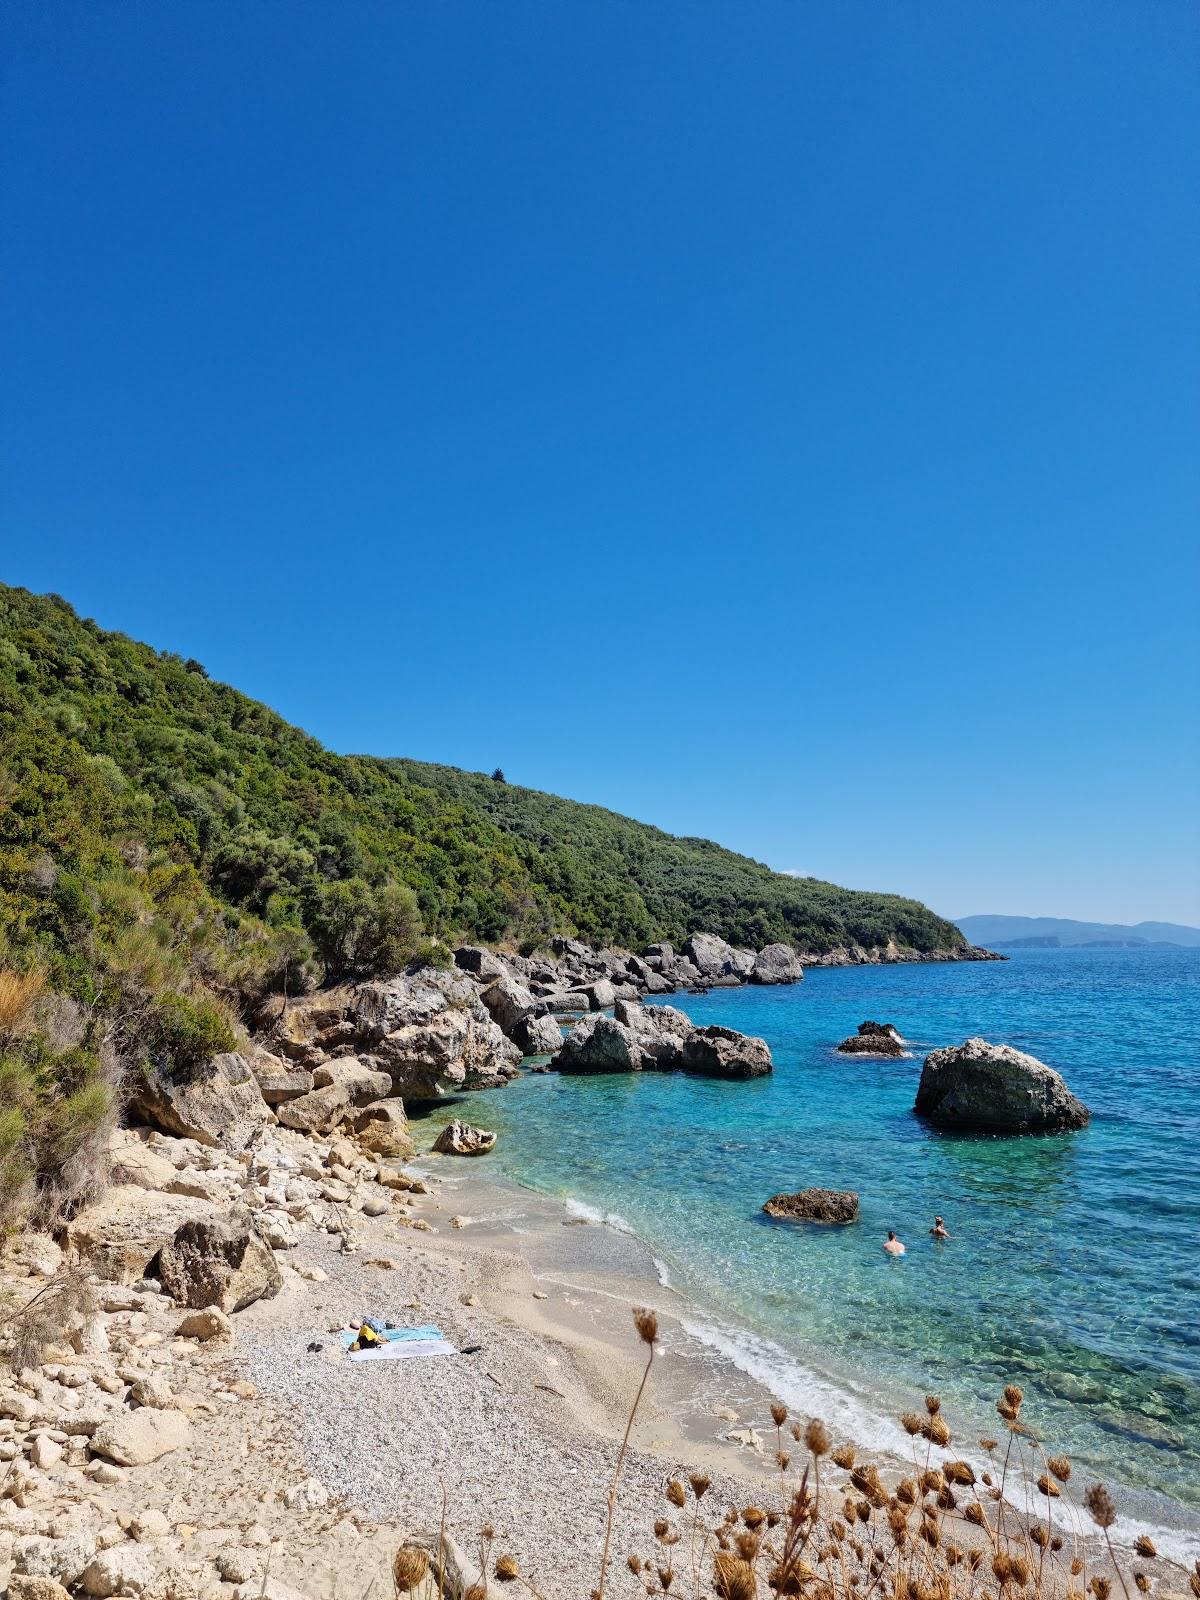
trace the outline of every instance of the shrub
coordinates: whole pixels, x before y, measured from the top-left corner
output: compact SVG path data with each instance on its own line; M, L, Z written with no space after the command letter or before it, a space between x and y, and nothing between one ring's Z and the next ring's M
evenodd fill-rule
M176 993L167 993L158 997L142 1028L141 1037L152 1064L175 1078L184 1078L214 1056L234 1049L237 1043L236 1034L228 1017L213 1000Z

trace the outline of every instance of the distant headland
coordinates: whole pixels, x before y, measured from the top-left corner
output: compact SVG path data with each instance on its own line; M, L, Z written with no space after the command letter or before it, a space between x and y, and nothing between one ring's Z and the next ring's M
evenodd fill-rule
M957 925L972 944L983 944L989 947L1027 948L1200 948L1200 928L1164 922L1145 921L1132 925L1098 923L1059 918L981 914L957 919Z

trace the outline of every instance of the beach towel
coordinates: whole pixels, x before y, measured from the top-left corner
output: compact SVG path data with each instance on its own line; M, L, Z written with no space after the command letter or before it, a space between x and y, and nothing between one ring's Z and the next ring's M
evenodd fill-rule
M357 1329L341 1331L339 1338L351 1361L406 1359L427 1356L457 1354L455 1347L444 1338L437 1326L427 1325L415 1328L384 1329L380 1336L381 1344L361 1351L351 1349L358 1336Z

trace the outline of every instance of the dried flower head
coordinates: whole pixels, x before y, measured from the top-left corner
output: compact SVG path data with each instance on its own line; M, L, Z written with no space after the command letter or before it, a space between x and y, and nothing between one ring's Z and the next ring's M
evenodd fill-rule
M1055 1498L1060 1497L1061 1492L1053 1478L1046 1474L1041 1474L1037 1481L1037 1486L1040 1492L1048 1498Z
M1141 1593L1145 1594L1149 1593L1151 1586L1151 1582L1149 1576L1142 1572L1137 1572L1134 1576L1135 1585Z
M714 1586L721 1600L754 1600L756 1584L753 1568L745 1561L727 1552L719 1552L714 1558L713 1570Z
M673 1577L673 1570L669 1568L658 1567L657 1573L662 1592L669 1591Z
M1015 1409L1019 1410L1023 1400L1023 1391L1016 1384L1008 1384L1003 1391L1005 1400Z
M937 1414L941 1408L941 1401L939 1396L933 1395L925 1395L925 1405L927 1413L932 1416Z
M1010 1558L1010 1572L1013 1581L1022 1587L1028 1583L1031 1573L1030 1564L1024 1555L1014 1553Z
M920 1433L922 1429L922 1418L914 1413L903 1413L900 1418L903 1429L910 1436L914 1436Z
M753 1530L761 1526L766 1521L766 1513L759 1507L752 1505L745 1508L742 1512L742 1520L746 1527Z
M741 1558L751 1563L757 1558L761 1545L761 1540L758 1534L745 1530L738 1533L734 1541L735 1548Z
M998 1441L987 1438L981 1438L979 1442L982 1449L986 1452L990 1453L997 1449Z
M1084 1562L1081 1557L1075 1556L1070 1563L1070 1571L1073 1576L1079 1576L1084 1570Z
M927 1417L921 1428L921 1433L934 1444L944 1448L951 1442L951 1432L945 1418L938 1413Z
M901 1479L897 1485L894 1494L895 1500L906 1506L914 1505L918 1498L918 1486L912 1479Z
M665 1538L669 1531L669 1523L664 1519L657 1519L653 1525L653 1529L655 1536L660 1542Z
M1154 1559L1157 1555L1157 1549L1150 1537L1144 1534L1135 1539L1134 1549L1139 1556L1148 1559Z
M686 1492L682 1483L673 1479L668 1481L665 1492L667 1499L678 1508L683 1508L686 1502Z
M943 1469L946 1478L951 1482L967 1487L973 1486L976 1480L975 1471L967 1461L949 1461L944 1464Z
M429 1571L430 1561L428 1552L419 1546L405 1545L399 1548L394 1556L392 1568L394 1585L397 1593L409 1593L418 1587Z
M1071 1464L1069 1458L1061 1454L1056 1454L1046 1458L1046 1465L1053 1476L1061 1482L1067 1482L1071 1474Z
M1106 1530L1115 1522L1117 1514L1115 1503L1105 1485L1099 1482L1091 1485L1085 1492L1083 1498L1085 1507L1098 1527Z
M1050 1536L1045 1526L1040 1523L1035 1523L1028 1529L1028 1536L1035 1545L1044 1550L1049 1545Z
M1111 1580L1101 1575L1094 1575L1088 1584L1088 1588L1096 1600L1108 1600L1111 1592Z
M828 1431L824 1423L818 1419L813 1419L808 1422L804 1432L804 1441L807 1449L816 1457L820 1457L828 1453L831 1443Z
M507 1553L500 1556L495 1564L494 1571L496 1578L502 1582L509 1582L515 1580L519 1575L518 1563L513 1555Z
M772 1404L770 1409L773 1422L777 1428L781 1428L786 1421L788 1416L788 1410L784 1405L777 1401Z
M627 1558L627 1565L630 1571L636 1575L642 1571L643 1564L639 1555L631 1552Z
M776 1457L777 1462L782 1472L786 1472L789 1465L791 1457L789 1452L781 1450L777 1452Z
M654 1345L658 1337L658 1322L656 1314L647 1308L635 1308L633 1312L633 1321L638 1334L642 1341L650 1346Z
M963 1515L966 1520L978 1526L985 1526L986 1520L983 1508L977 1502L971 1501L964 1507Z
M854 1447L848 1444L843 1444L833 1451L831 1458L837 1466L849 1471L853 1466L855 1459Z
M463 1600L487 1600L487 1593L486 1584L481 1582L476 1582L466 1589L464 1593Z
M696 1499L701 1499L711 1484L711 1479L707 1474L697 1473L689 1476L689 1482Z

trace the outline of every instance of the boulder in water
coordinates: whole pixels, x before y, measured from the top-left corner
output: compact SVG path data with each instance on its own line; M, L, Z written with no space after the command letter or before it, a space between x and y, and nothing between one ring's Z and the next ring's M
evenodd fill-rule
M1060 1074L1034 1057L1007 1046L972 1037L961 1045L932 1052L924 1063L914 1109L917 1115L939 1129L1027 1134L1079 1129L1088 1123L1090 1114L1086 1106L1068 1089Z
M767 1215L781 1220L844 1224L855 1221L858 1215L859 1195L853 1191L839 1191L811 1186L801 1192L776 1194L764 1204L763 1210Z
M496 1144L497 1134L493 1131L476 1128L458 1119L454 1119L443 1128L433 1147L436 1153L475 1156L490 1152Z
M903 1057L905 1042L895 1026L867 1020L859 1024L857 1033L840 1042L836 1047L838 1053L896 1057Z

